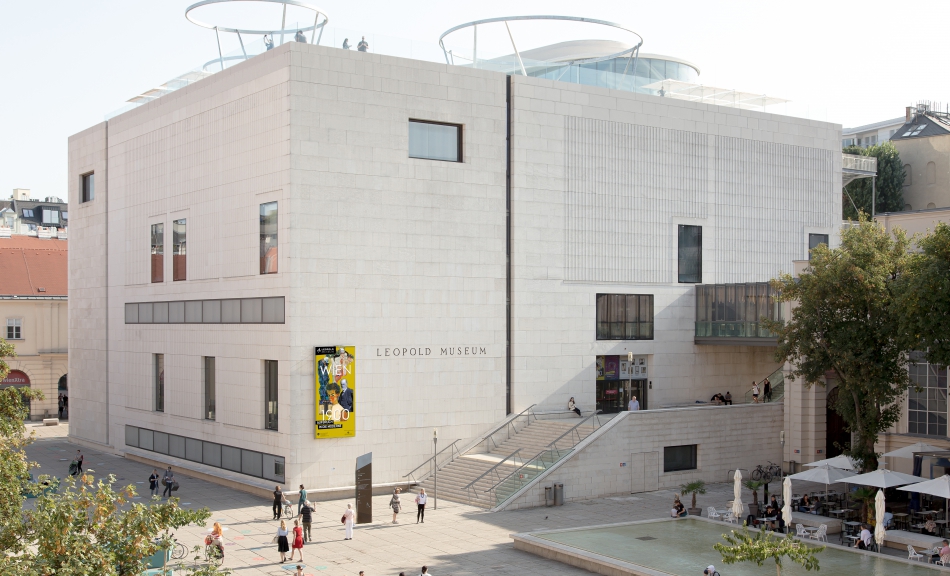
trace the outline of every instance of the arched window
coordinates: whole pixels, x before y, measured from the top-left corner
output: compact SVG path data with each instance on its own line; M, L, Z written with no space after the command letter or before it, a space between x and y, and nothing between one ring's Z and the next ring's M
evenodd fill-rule
M905 164L904 167L905 176L904 187L911 186L912 182L912 173L910 164Z
M909 211L913 210L912 205L910 204L905 204L904 209L904 211Z
M932 209L936 208L935 203L932 202L927 204L927 209Z
M932 161L928 163L926 169L926 181L929 186L935 184L935 163Z

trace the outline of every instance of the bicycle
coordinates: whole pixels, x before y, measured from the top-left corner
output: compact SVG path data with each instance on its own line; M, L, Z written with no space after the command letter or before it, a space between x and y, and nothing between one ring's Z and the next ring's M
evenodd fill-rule
M297 515L294 513L293 506L290 501L284 500L283 503L283 514L285 518L289 520L290 519Z
M774 477L781 477L782 473L781 467L769 460L769 466L765 467L760 464L751 472L751 479L754 481L761 481L767 484L772 481Z
M205 538L204 560L209 563L219 566L223 563L224 555L223 549L219 544L215 543L214 539L209 536Z

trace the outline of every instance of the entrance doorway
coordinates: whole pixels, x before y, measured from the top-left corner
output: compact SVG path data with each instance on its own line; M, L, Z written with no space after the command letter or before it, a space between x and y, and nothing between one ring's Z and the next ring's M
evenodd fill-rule
M837 413L834 409L838 399L839 388L836 387L827 393L826 408L826 457L831 458L843 454L843 448L851 443L851 435L846 428L846 423L843 417Z
M648 387L646 378L610 381L598 380L596 391L596 408L604 413L616 413L626 410L628 403L633 396L637 397L641 410L647 409L647 391Z

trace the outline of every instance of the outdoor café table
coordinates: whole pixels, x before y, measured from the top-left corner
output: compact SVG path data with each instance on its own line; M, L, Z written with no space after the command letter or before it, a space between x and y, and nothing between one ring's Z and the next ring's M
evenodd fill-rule
M856 532L857 527L861 526L861 522L847 521L842 523L845 527L846 532L851 533Z
M893 517L896 527L906 527L908 523L907 519L909 515L905 513L894 513Z
M833 516L837 518L837 517L841 517L845 515L846 511L842 509L838 509L840 510L831 510L829 513Z
M847 535L846 537L849 541L848 546L850 547L854 547L856 542L860 539L860 537L855 535Z

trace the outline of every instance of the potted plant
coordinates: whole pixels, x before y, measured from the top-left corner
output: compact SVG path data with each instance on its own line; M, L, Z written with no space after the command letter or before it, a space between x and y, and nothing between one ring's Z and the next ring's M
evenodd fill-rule
M745 488L749 489L752 493L752 502L749 506L749 513L757 517L759 514L758 493L757 492L759 488L763 486L763 482L754 480L746 480L743 484Z
M697 516L701 516L701 509L697 507L696 498L697 494L706 494L705 482L701 480L697 480L692 482L687 483L680 486L681 492L683 496L692 495L691 507L687 509L689 515Z
M761 567L767 560L772 559L775 563L777 576L782 576L783 570L783 557L803 567L806 571L819 570L819 563L816 555L824 550L825 546L815 547L806 545L791 535L781 537L772 532L764 530L758 531L754 534L750 533L748 527L743 526L741 531L732 530L730 534L722 536L726 543L721 542L714 544L714 549L720 552L724 563L731 565L741 562L752 562Z

